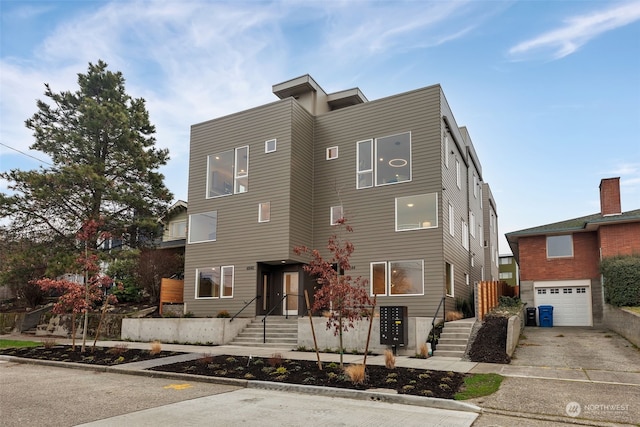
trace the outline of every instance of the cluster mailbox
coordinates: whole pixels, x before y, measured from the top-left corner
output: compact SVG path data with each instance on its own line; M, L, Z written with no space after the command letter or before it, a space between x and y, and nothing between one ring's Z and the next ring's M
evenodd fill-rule
M408 313L407 306L380 306L380 345L403 346L407 345L408 331Z

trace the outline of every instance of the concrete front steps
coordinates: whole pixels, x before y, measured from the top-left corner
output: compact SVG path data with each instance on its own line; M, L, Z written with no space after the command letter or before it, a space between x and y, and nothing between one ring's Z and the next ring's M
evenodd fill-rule
M462 358L464 356L468 341L474 324L476 320L475 318L468 318L455 321L445 322L444 326L439 339L436 349L433 354L438 356Z
M266 343L263 343L263 317L257 317L241 331L230 344L240 346L294 348L298 346L298 321L296 316L287 319L283 316L269 316L266 320Z

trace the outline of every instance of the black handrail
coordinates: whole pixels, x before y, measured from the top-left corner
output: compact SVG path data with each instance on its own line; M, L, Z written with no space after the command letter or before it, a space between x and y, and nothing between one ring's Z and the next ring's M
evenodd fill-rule
M277 308L279 307L280 303L286 299L288 295L284 294L282 298L272 307L270 311L266 313L262 320L263 324L263 343L266 343L266 320L269 315ZM288 318L288 313L285 306L285 316L287 320Z
M443 296L439 304L435 313L431 324L432 326L431 333L434 333L434 340L435 338L435 322L441 306L443 307L443 312L446 312L444 311L445 309L445 301L446 297L444 296Z
M241 312L253 302L257 299L261 299L261 295L256 295L252 300L246 303L245 304L242 309L235 314L230 320L230 322L234 320Z

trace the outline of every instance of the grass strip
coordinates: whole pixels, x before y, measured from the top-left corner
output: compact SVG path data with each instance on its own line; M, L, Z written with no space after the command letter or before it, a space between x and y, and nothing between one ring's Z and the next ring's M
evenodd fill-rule
M494 393L498 390L503 379L501 375L491 373L487 374L475 374L465 378L463 389L454 396L454 400L465 400L489 395Z
M33 347L38 347L43 345L42 342L29 341L15 340L0 339L0 348L10 348Z

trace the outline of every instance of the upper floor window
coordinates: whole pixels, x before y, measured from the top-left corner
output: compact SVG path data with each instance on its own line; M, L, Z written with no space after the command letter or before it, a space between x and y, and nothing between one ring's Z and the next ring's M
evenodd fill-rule
M332 206L330 212L330 224L333 225L337 225L339 220L343 219L343 207L341 206Z
M479 197L478 196L478 186L479 188L478 178L474 172L473 177L473 193L475 198Z
M326 159L329 160L338 158L338 147L336 146L334 147L330 147L326 149Z
M500 257L499 264L504 265L508 265L512 264L512 258L510 257Z
M475 238L476 236L476 227L475 214L472 212L470 212L470 221L469 228L471 236Z
M499 278L502 279L509 279L513 278L513 273L511 272L500 272L499 274Z
M216 241L217 223L217 211L212 211L203 213L189 215L189 225L188 229L189 239L189 243L193 243L211 241Z
M437 227L437 193L402 197L396 198L396 231L412 230Z
M182 239L186 237L186 220L184 220L180 221L170 222L169 227L169 233L170 237L174 238L178 238Z
M560 235L558 236L547 236L546 242L547 250L547 258L568 257L573 257L573 246L572 235Z
M462 231L462 236L461 243L464 248L468 250L469 248L469 231L467 223L463 220L461 221Z
M259 203L258 222L269 222L270 220L270 202Z
M265 142L265 153L269 153L277 151L276 150L277 144L277 140L275 139L271 139L266 141Z
M449 168L449 139L448 135L445 135L444 138L444 161L446 168Z
M228 150L220 153L209 155L207 159L207 197L210 198L223 196L232 194L245 193L248 189L248 179L249 149L248 145L231 150Z
M461 167L460 163L458 159L457 158L455 162L456 172L456 184L459 189L461 189Z
M363 188L392 184L409 181L411 180L411 136L410 132L379 138L373 140L368 140L357 142L357 188Z
M449 225L449 232L451 236L454 236L455 234L454 213L454 209L453 204L449 203L448 211Z

